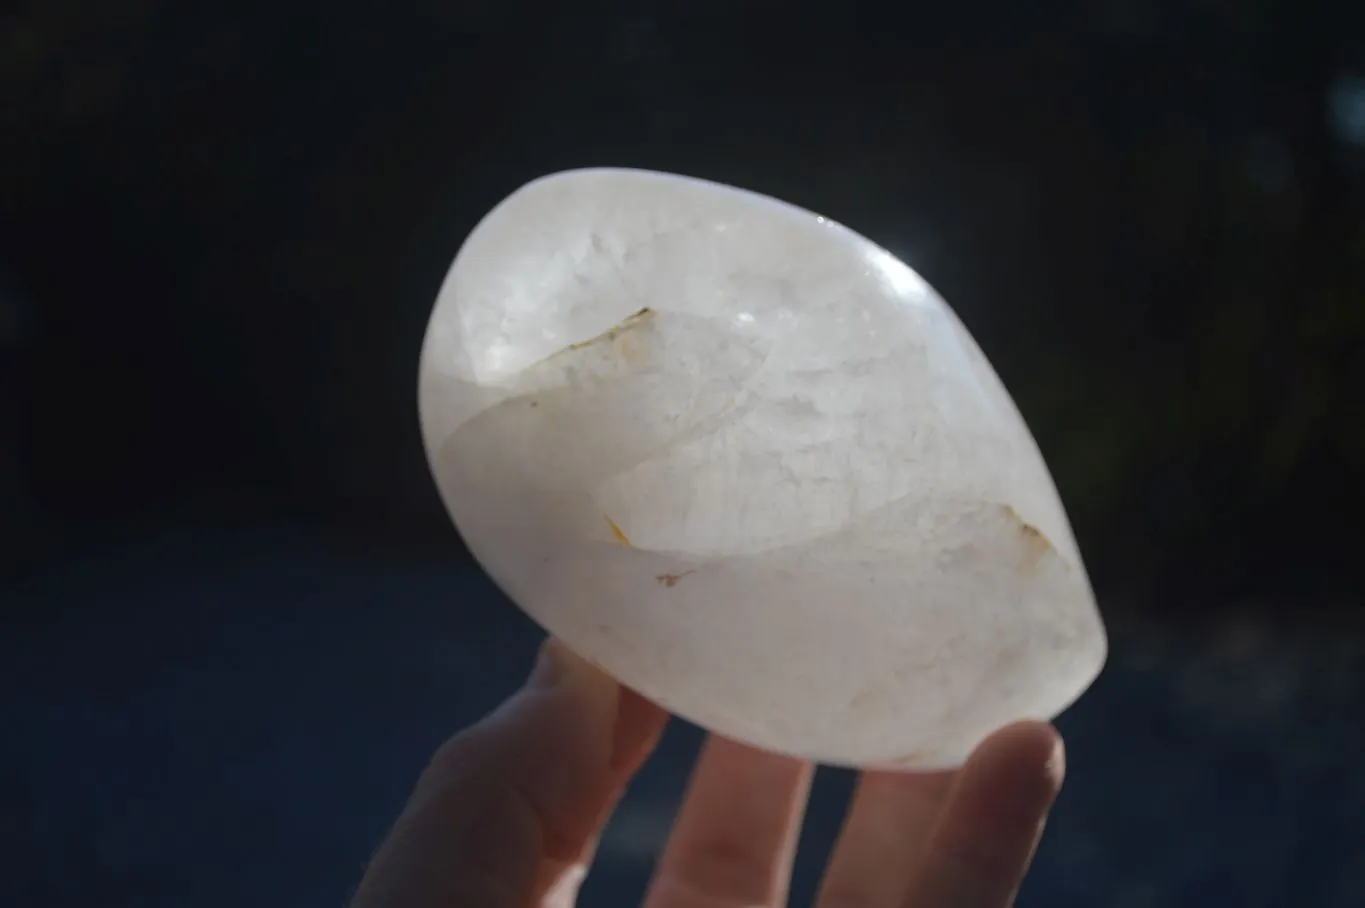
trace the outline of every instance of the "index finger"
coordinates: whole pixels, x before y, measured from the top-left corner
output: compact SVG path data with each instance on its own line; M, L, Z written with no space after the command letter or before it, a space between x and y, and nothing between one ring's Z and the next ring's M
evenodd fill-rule
M527 908L552 890L562 896L577 885L597 835L622 787L647 755L668 717L662 710L618 684L553 641L545 649L528 685L490 716L443 744L418 782L411 799L367 871L351 908Z

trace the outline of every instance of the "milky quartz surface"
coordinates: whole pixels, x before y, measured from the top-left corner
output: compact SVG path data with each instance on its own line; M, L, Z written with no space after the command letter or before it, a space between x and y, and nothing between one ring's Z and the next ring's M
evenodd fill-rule
M760 747L835 765L916 770L956 766L990 731L1019 718L1051 718L1084 692L1105 661L1106 638L1071 528L1037 445L1000 380L953 312L913 270L875 244L839 224L771 198L704 181L643 171L596 169L550 175L521 188L486 216L461 248L436 301L422 355L419 399L426 448L444 503L477 559L513 600L546 629L631 687L704 728Z

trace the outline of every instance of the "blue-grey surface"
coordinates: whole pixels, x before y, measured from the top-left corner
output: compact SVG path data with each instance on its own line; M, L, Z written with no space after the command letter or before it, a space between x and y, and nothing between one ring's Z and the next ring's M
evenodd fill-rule
M106 548L100 557L76 558L14 593L24 611L42 617L0 641L0 852L11 865L0 876L0 902L6 906L192 908L243 905L339 908L428 754L448 733L480 715L519 684L540 635L470 566L361 554L282 532L204 531ZM1360 640L1324 629L1286 632L1250 620L1200 631L1116 625L1110 666L1090 694L1059 721L1069 743L1069 779L1020 904L1027 906L1322 906L1365 904L1365 790L1364 671ZM629 905L643 886L700 736L681 726L674 728L614 820L584 904ZM819 779L797 872L796 903L806 902L840 817L850 778L834 772Z

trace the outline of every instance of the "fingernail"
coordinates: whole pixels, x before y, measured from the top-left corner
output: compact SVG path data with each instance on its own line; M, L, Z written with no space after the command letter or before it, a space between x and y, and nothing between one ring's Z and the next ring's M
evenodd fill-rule
M557 639L549 637L541 647L536 662L527 683L528 687L538 689L577 688L595 693L615 690L616 683L593 664L579 656Z
M1046 764L1046 770L1049 776L1053 780L1056 787L1060 788L1064 780L1066 772L1066 761L1065 746L1063 741L1059 736L1056 741L1052 752Z
M539 650L531 673L527 680L526 686L530 688L547 689L558 686L564 674L564 668L561 660L556 654L557 648L553 639L549 639L542 644Z

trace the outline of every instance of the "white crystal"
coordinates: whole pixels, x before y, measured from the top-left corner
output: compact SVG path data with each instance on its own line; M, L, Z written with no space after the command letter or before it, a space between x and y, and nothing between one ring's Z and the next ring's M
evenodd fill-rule
M444 502L473 553L509 596L550 632L633 688L704 728L767 749L839 766L919 769L956 766L987 733L1015 719L1053 717L1086 690L1106 658L1105 634L1067 517L1030 431L981 351L948 306L903 262L846 227L768 197L696 179L644 171L593 169L551 175L521 188L487 215L460 249L432 312L420 370L420 414L427 452Z

